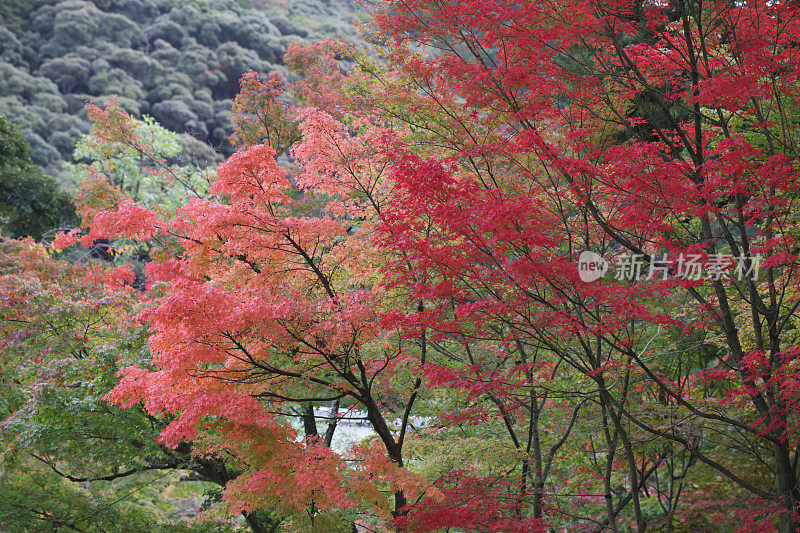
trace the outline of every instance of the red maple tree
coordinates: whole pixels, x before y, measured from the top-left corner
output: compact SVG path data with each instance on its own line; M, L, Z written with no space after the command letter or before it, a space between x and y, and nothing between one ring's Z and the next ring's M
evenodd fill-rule
M233 453L247 471L227 488L225 498L236 510L269 506L294 517L347 508L394 515L396 527L422 532L447 527L492 531L537 530L549 524L587 524L616 531L627 520L644 532L647 503L659 506L669 527L687 517L678 508L723 493L732 506L753 499L739 525L745 529L767 524L792 532L798 529L797 329L797 179L798 5L794 2L573 0L540 3L389 0L374 10L374 29L383 37L380 62L344 43L326 43L293 49L287 59L304 76L295 88L302 108L281 103L282 82L247 74L233 114L241 150L219 167L211 198L195 200L169 215L117 198L114 209L92 214L92 237L162 238L162 258L149 265L151 344L157 371L129 368L110 400L144 403L152 413L175 413L164 442L196 441L209 453ZM428 418L412 438L421 451L426 443L490 432L508 470L487 473L489 457L471 457L465 464L437 466L428 484L408 470L406 441L418 412ZM343 405L362 410L381 446L356 446L351 454L362 466L353 468L314 435L321 403L328 403L333 420ZM588 282L578 270L578 256L588 250L617 265L605 278ZM104 130L124 143L124 120L108 112ZM299 405L306 423L302 441L286 420ZM288 172L275 161L290 152L299 168ZM692 475L710 485L711 496L691 488ZM336 58L346 56L356 67L344 76ZM394 506L387 507L380 489L394 493ZM574 472L590 472L589 481L576 479Z

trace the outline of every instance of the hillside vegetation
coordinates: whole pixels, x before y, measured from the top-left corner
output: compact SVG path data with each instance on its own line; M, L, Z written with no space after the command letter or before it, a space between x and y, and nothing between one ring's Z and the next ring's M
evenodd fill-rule
M71 159L76 142L90 129L84 110L85 101L104 102L113 97L136 118L146 113L171 130L185 135L182 141L201 162L217 161L215 150L229 155L232 149L228 143L230 107L242 73L252 69L262 73L276 71L286 76L282 61L286 44L294 40L315 40L325 37L353 37L353 21L359 14L350 0L304 0L291 2L235 0L24 0L0 3L0 114L22 127L35 163L48 175L62 175L61 163Z

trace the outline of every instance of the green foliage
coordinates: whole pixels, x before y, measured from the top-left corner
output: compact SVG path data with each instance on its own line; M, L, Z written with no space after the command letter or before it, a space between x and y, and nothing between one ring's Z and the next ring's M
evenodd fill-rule
M168 514L155 503L163 505L165 493L174 493L177 480L174 474L169 476L162 472L155 472L133 479L121 480L113 483L97 482L82 484L70 483L35 461L29 460L13 469L0 469L0 528L8 533L49 532L65 529L89 532L122 531L133 533L192 533L232 531L233 527L215 522L190 525L184 520L168 520ZM189 497L174 497L166 500L178 506L182 503L194 504Z
M29 14L38 7L51 1L52 0L18 0L11 2L0 2L0 25L16 28L25 28L29 23Z
M0 212L2 233L11 237L30 236L39 239L46 233L57 228L74 224L76 220L74 209L67 194L62 191L54 179L41 173L31 161L28 145L19 132L4 118L0 116Z
M201 168L215 162L215 154L196 145L185 142L185 138L161 126L152 117L146 116L135 125L138 145L147 146L147 152L140 151L131 146L107 142L93 133L85 137L76 145L73 157L75 162L64 165L71 175L70 186L75 186L90 173L100 175L135 201L171 211L176 209L186 200L188 191L195 196L201 196L207 193L209 182L207 171Z
M755 146L761 149L779 152L792 157L797 157L797 140L800 136L800 108L798 100L795 95L784 95L774 94L771 98L759 101L762 111L762 118L744 116L740 114L731 114L727 117L728 127L744 137Z
M227 525L213 522L189 527L186 518L196 514L211 483L196 481L177 484L182 474L174 469L188 466L189 455L167 450L155 441L166 422L146 415L141 409L119 409L110 407L102 398L117 383L116 373L122 365L143 364L149 358L146 348L146 328L133 319L139 308L133 291L112 283L113 290L104 290L97 284L103 273L51 259L41 245L0 238L0 388L0 531L51 531L58 527L77 528L81 531L180 532L225 531L233 529Z

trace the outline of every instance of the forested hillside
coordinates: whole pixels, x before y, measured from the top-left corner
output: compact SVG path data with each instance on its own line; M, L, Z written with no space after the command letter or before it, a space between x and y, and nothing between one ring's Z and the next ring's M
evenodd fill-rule
M147 114L172 131L188 134L200 143L184 140L203 161L217 161L213 149L229 155L230 110L242 73L252 69L264 74L274 71L287 75L282 63L287 43L298 40L314 40L326 37L354 37L353 21L359 14L350 0L309 0L282 2L275 0L23 0L0 3L0 110L11 122L21 125L36 164L47 174L59 175L61 161L71 160L74 146L89 127L84 108L86 100L102 103L116 95L120 105L135 116Z

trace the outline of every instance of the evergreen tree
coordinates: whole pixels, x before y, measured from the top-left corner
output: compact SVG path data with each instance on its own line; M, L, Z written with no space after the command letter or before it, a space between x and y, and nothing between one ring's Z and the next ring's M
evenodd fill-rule
M12 237L30 236L39 239L50 230L74 224L76 220L75 213L68 194L63 191L52 177L42 174L32 162L30 149L19 131L4 117L0 116L0 228L4 235Z

